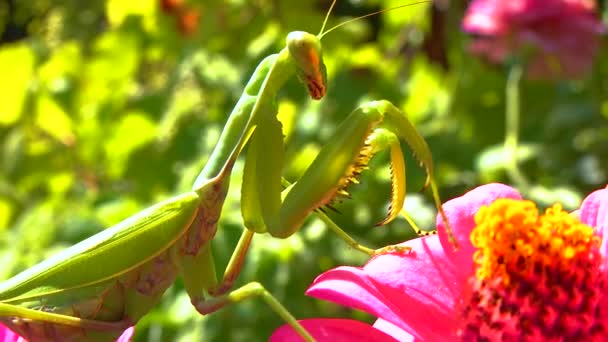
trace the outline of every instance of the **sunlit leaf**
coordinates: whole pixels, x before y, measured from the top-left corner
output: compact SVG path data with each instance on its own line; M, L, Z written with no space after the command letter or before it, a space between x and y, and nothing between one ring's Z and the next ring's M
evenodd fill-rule
M38 99L36 121L38 127L59 141L66 145L73 145L75 138L72 127L73 125L71 119L61 106L58 105L50 96L43 94Z
M116 31L100 36L94 45L94 51L92 59L86 65L83 72L83 84L84 88L81 92L81 101L83 105L92 108L96 108L108 101L122 101L133 84L133 75L137 69L140 56L139 45L135 35L123 32Z
M0 198L0 232L7 228L8 224L10 223L13 213L13 207L11 204L11 202L6 200L2 198Z
M80 46L75 42L69 42L64 44L54 51L49 60L40 67L39 72L40 79L47 87L52 92L58 92L64 90L67 85L68 77L74 77L78 76L82 65L82 60Z
M0 123L5 125L14 123L22 114L24 104L28 91L33 73L33 69L35 61L35 56L28 46L24 44L17 44L13 45L4 45L0 50L0 73L2 76L2 82L0 82L0 94L2 94L0 105Z
M486 149L478 156L476 164L477 167L480 172L489 172L494 170L506 168L510 161L510 156L505 148L501 145L497 145ZM519 163L524 162L538 156L539 152L538 145L530 144L520 144L517 153L517 159Z
M156 135L156 126L151 120L147 118L145 114L141 112L129 112L121 119L112 135L108 137L105 143L105 152L110 162L110 168L109 173L114 176L119 176L123 172L127 165L130 155L138 148L154 140Z
M573 188L566 186L548 187L540 185L532 187L529 191L529 197L540 205L549 207L556 203L560 203L567 210L571 211L577 209L580 205L583 199L583 197L580 192Z
M74 182L74 177L72 173L68 172L61 172L53 175L48 181L48 185L49 189L52 193L56 195L63 194L70 190Z
M279 107L278 118L282 125L283 134L285 137L286 142L290 137L293 132L295 123L296 123L297 107L293 102L284 100L279 103Z
M438 69L421 58L416 60L413 66L413 73L409 78L408 87L410 95L406 100L405 111L410 119L415 122L420 121L431 113L444 113L447 108L449 97L448 90L445 85L446 83Z
M390 8L412 3L413 5L387 12L382 14L386 19L388 24L392 26L401 26L407 24L421 26L428 23L428 15L429 7L432 6L432 0L425 3L413 4L421 1L410 0L408 1L398 0L384 0L384 8Z
M108 19L111 25L115 27L124 23L124 21L130 17L134 19L138 18L143 21L144 26L147 31L153 31L156 25L155 16L158 5L158 1L142 0L123 1L119 0L108 0L106 7Z

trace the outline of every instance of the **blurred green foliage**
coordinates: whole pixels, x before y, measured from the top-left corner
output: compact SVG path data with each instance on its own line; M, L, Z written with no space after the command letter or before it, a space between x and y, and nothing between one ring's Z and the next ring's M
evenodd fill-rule
M76 0L5 0L0 3L0 227L0 279L4 279L158 201L188 189L213 149L226 119L258 61L283 47L286 34L294 29L318 33L330 1L258 0L254 1ZM508 183L503 158L505 69L480 62L466 52L467 37L459 30L465 3L446 0L433 7L425 3L347 24L324 38L324 53L329 75L329 95L319 103L311 101L295 79L279 95L280 117L284 124L288 161L283 173L293 182L348 113L363 101L384 98L403 108L427 139L434 155L442 198L450 199L481 183L496 181ZM608 61L604 45L591 75L585 80L548 83L526 81L522 82L522 169L534 183L534 189L521 189L545 205L559 200L572 210L589 191L606 185L608 164ZM304 291L318 273L340 264L361 265L367 257L349 248L313 217L299 233L283 241L264 236L256 237L238 284L259 280L299 318L346 315L370 321L367 315L304 297ZM204 318L195 313L179 281L166 294L163 303L136 327L136 341L262 341L283 322L259 299L236 305ZM377 247L406 240L415 236L402 218L382 228L372 228L385 214L389 188L386 156L379 156L353 192L354 199L338 205L339 214L330 214L343 228L365 244ZM242 165L237 164L214 246L219 269L223 269L242 229L239 206ZM427 194L419 193L425 177L409 153L407 209L423 228L433 229L435 211ZM331 26L348 18L404 3L392 0L362 1L339 1L329 21Z

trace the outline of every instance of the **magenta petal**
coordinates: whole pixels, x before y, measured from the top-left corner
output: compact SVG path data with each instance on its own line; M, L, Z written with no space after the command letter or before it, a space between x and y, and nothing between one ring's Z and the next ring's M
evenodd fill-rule
M425 340L444 340L451 337L458 320L458 315L454 312L456 303L461 294L464 282L459 282L460 272L453 264L444 252L437 235L405 242L413 250L409 253L395 254L386 254L375 257L362 268L350 267L340 267L326 272L319 276L308 290L307 295L335 302L350 307L360 309L385 320L408 332L418 339Z
M487 58L493 62L503 62L508 56L517 55L526 56L526 74L533 78L551 79L560 75L576 78L584 75L591 68L601 36L605 33L606 29L597 15L595 0L555 0L551 1L541 0L472 0L464 16L462 28L466 31L475 35L470 51Z
M357 308L367 312L375 316L383 318L401 326L403 326L400 315L399 303L393 303L390 298L386 298L378 289L375 282L360 268L354 267L342 266L326 272L317 277L311 286L307 291L306 294L314 297L331 301L349 307Z
M600 249L603 255L608 255L608 197L608 186L607 188L596 191L587 196L583 202L579 211L579 216L582 222L590 226L595 227L596 231L603 239Z
M500 14L498 13L501 9L496 0L473 0L470 4L466 14L463 20L463 28L466 32L482 35L493 35L504 34L508 28L505 26Z
M380 318L373 324L373 327L391 336L397 340L401 342L411 342L415 340L414 336L405 331L393 324Z
M0 323L0 342L27 342L27 340L22 337L6 327ZM131 327L126 330L123 333L117 340L116 342L129 342L131 339L134 331L134 327Z
M384 333L365 323L359 321L346 319L310 319L298 321L317 341L338 342L349 342L353 341L362 342L394 342L399 341ZM302 338L288 325L283 325L273 333L269 340L271 342L301 342Z
M447 202L442 206L448 218L452 232L458 244L458 250L454 251L452 244L448 239L447 234L443 220L438 213L436 222L440 239L446 251L455 264L459 265L460 270L468 277L473 267L472 256L474 249L470 240L470 233L475 225L474 217L481 206L485 206L490 204L499 198L522 199L521 195L514 189L506 185L497 183L493 183L480 186L463 195Z
M129 328L123 332L123 334L118 338L116 342L129 342L131 339L134 332L134 327L131 327Z
M15 333L4 325L0 324L0 342L26 342L26 340L24 339L19 335Z

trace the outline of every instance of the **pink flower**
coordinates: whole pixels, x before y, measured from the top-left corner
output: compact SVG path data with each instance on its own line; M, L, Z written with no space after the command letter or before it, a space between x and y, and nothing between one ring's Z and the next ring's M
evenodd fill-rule
M600 36L605 32L605 28L595 14L595 0L473 0L468 9L463 22L464 30L476 36L470 47L473 52L486 57L492 62L501 63L511 56L530 57L527 64L529 76L536 78L553 78L560 75L576 78L581 76L589 70L597 50Z
M0 324L0 341L5 342L26 342L26 340L25 339L3 325Z
M567 214L557 204L540 216L533 202L523 200L515 190L502 184L489 184L477 188L443 205L460 248L456 251L448 241L442 221L438 219L439 234L407 241L403 245L411 247L411 252L386 254L375 257L362 267L338 267L320 275L307 291L308 295L365 311L379 318L372 326L353 320L312 319L300 321L317 340L334 342L347 340L392 341L507 340L561 341L565 340L608 341L608 296L604 295L608 285L606 242L601 239L608 226L608 188L597 191L588 196L576 214ZM273 333L271 341L297 341L298 337L290 327L284 326ZM358 337L348 335L352 326Z
M22 337L6 327L0 323L0 342L27 342L27 340ZM130 341L134 331L134 327L131 327L126 330L123 333L115 342L128 342Z

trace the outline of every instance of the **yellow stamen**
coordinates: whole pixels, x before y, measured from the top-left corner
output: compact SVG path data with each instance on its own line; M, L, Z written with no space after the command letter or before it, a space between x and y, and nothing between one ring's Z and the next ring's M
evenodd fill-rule
M507 199L498 199L489 206L480 208L475 218L477 226L471 234L471 241L477 249L473 257L477 265L476 277L481 280L501 278L506 286L514 274L525 275L548 266L557 267L567 267L567 263L581 253L588 251L594 244L596 248L601 244L600 238L595 236L592 228L583 224L575 217L562 210L561 205L557 204L546 210L545 214L539 217L536 205L530 201L522 201Z
M490 205L480 209L475 217L476 225L471 234L471 240L477 250L474 254L476 272L467 280L468 287L462 300L462 324L455 334L465 341L608 341L608 324L605 291L608 287L608 275L603 253L599 250L601 239L592 228L580 222L578 218L563 211L560 205L554 205L541 216L533 202L500 198Z

